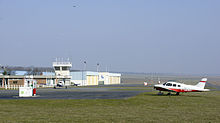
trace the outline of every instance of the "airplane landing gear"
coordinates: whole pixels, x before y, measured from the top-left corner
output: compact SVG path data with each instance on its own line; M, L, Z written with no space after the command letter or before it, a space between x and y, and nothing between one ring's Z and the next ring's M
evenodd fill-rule
M167 92L167 95L171 95L170 91L168 94Z
M179 95L179 92L177 92L176 95Z
M158 91L158 95L162 95L164 94L160 91L159 93Z

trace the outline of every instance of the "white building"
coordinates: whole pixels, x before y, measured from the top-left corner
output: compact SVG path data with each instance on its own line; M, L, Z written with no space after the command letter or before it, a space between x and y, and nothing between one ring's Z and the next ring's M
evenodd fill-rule
M109 85L114 84L120 84L121 82L121 74L117 73L102 72L99 72L99 84Z
M74 83L80 85L78 86L82 86L99 85L103 85L120 84L121 82L121 74L116 73L102 72L83 71L71 71L71 73L70 73L72 77L71 79L71 83Z

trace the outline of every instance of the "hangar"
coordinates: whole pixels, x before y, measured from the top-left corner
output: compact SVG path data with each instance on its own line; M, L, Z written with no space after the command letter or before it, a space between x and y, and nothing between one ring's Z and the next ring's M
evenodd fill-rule
M72 78L71 79L71 83L74 83L81 86L100 85L104 85L119 84L121 83L121 74L117 73L101 72L85 71L71 71L70 73Z
M121 83L121 79L119 78L121 78L121 74L117 73L102 72L99 72L99 84L109 85L114 84L120 84Z
M71 83L78 84L76 85L83 86L94 85L98 85L98 74L99 76L98 72L86 71L71 71L71 73L70 73L72 78L71 79Z

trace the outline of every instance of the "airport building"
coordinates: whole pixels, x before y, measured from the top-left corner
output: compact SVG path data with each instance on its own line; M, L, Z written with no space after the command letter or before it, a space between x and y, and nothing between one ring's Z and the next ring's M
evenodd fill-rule
M121 82L121 74L117 73L102 72L99 72L99 84L109 85L114 84L120 84Z
M80 86L84 86L97 85L103 85L120 84L121 82L121 74L117 73L101 72L84 71L71 71L71 73L70 73L72 77L71 79L71 83L74 83Z
M42 69L37 69L38 74L25 70L18 70L14 69L13 74L5 74L3 70L0 71L0 87L17 87L26 86L31 84L30 82L34 80L37 84L37 87L51 87L56 86L58 82L62 82L66 85L74 85L84 86L101 85L120 84L121 82L121 74L116 73L102 72L84 71L74 70L70 70L72 66L72 62L59 62L55 61L57 62L53 62L53 68L49 69L45 69L41 70Z
M32 80L35 80L37 82L38 88L39 86L44 87L49 87L55 85L57 80L57 77L55 76L38 75L0 75L0 87L4 87L2 88L9 87L7 88L12 87L20 87L24 86L31 85Z

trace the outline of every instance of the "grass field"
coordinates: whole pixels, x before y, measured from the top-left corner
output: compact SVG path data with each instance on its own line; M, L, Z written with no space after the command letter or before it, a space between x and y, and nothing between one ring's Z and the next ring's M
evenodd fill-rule
M171 95L173 96L160 96L156 95L156 91L150 92L143 93L137 96L126 99L107 99L85 100L0 100L0 122L120 122L124 123L131 122L220 122L220 91L213 91L205 93L185 93L179 96Z

